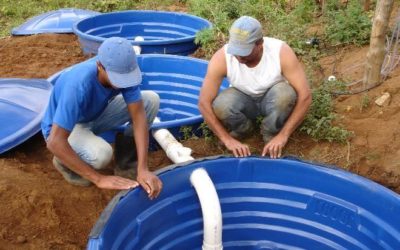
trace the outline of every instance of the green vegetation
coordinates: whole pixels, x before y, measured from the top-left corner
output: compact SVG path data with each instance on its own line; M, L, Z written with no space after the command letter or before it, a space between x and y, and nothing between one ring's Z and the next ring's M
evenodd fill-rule
M207 143L215 143L217 142L217 138L216 137L212 131L204 121L199 127L200 130L202 135Z
M182 135L182 138L183 140L187 140L193 137L194 135L192 130L194 129L190 126L183 126L181 127L180 127L179 131Z
M372 23L370 17L367 15L370 13L365 13L362 9L358 1L350 1L348 6L345 8L335 8L328 10L325 18L326 22L325 31L326 36L329 42L333 44L348 44L363 45L369 42Z
M345 142L352 133L334 124L336 117L333 111L333 92L339 90L343 87L342 83L335 81L324 81L321 85L313 89L312 94L313 101L311 105L310 109L303 123L300 128L300 130L306 133L316 140L324 140L340 142Z
M362 98L361 99L360 108L360 112L364 111L363 110L367 109L370 104L371 101L368 95L369 94L363 94Z
M263 25L265 34L286 41L294 50L305 66L307 75L311 86L316 86L313 90L313 103L308 115L300 129L317 140L324 139L331 141L345 141L350 133L335 124L336 117L333 112L332 95L326 83L319 84L323 79L315 79L315 73L320 67L318 60L322 54L321 47L324 51L335 49L338 44L346 44L362 45L368 43L371 26L371 13L366 13L362 10L361 1L351 0L344 4L336 0L326 0L322 10L315 0L297 0L293 1L279 0L270 1L262 0L166 0L162 1L154 0L101 0L97 1L81 0L0 0L0 38L9 35L11 28L16 27L31 17L47 11L63 8L78 8L104 12L134 9L148 9L178 11L184 11L207 19L213 23L213 28L199 32L195 42L201 44L200 55L207 59L219 48L227 42L229 27L236 18L243 15L249 15L258 19ZM201 127L205 139L213 137L211 132L205 124ZM311 45L306 42L311 38L318 38L322 43ZM181 132L187 137L192 136L185 127ZM369 104L362 102L361 110Z

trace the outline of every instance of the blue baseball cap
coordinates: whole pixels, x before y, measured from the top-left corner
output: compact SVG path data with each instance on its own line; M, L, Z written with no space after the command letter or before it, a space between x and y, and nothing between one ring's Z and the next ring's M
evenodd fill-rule
M112 37L106 39L101 45L98 50L98 57L100 62L104 67L111 82L115 87L120 88L126 88L130 87L135 86L141 83L142 79L141 72L137 62L137 58L131 43L127 39L119 37Z
M263 37L262 28L260 22L254 18L249 16L242 16L233 23L230 29L229 34L229 40L227 48L227 53L234 55L241 56L248 56L252 51L255 45L255 42Z

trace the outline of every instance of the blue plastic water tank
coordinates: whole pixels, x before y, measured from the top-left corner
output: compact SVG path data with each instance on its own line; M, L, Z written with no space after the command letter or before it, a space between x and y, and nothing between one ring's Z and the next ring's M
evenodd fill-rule
M78 37L84 53L89 54L97 54L97 50L101 43L107 38L115 36L122 37L132 40L132 45L140 45L142 49L142 54L156 53L161 54L166 54L187 55L192 53L198 48L194 41L197 32L203 29L211 27L211 23L208 21L199 17L187 14L174 12L154 11L142 10L140 11L123 11L107 13L84 19L74 25L74 32ZM144 41L133 41L138 36L144 38Z
M168 128L175 137L180 137L179 129L183 126L192 126L193 130L197 128L203 120L197 105L201 87L207 70L208 61L196 58L172 55L152 54L138 56L138 63L141 70L143 80L141 86L141 90L151 90L156 92L160 97L160 108L157 116L162 121L159 123L154 123L150 129ZM120 127L115 131L111 131L102 135L107 141L112 142L116 131L123 131L124 127ZM54 84L62 72L58 72L47 80ZM230 85L225 79L221 86L221 90L226 88ZM88 60L97 60L96 56Z
M214 183L221 203L223 226L223 249L400 249L400 196L380 185L367 179L343 170L327 166L321 166L293 159L271 159L254 157L244 158L217 157L213 159L201 159L185 165L173 165L158 172L164 186L160 196L152 202L140 187L127 192L122 192L114 198L106 208L91 232L87 248L91 250L98 249L201 249L203 237L203 223L199 200L188 178L194 169L203 168L207 171Z

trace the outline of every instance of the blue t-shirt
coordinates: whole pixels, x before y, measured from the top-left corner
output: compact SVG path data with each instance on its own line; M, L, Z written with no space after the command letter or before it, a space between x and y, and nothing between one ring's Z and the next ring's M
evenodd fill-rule
M69 70L63 72L57 80L53 89L46 112L41 124L42 132L46 140L50 134L51 128L53 123L69 131L74 128L75 124L89 122L97 118L103 112L111 98L122 92L122 94L126 103L133 103L141 100L140 88L137 86L121 89L106 88L98 81L96 60L90 60L78 64Z

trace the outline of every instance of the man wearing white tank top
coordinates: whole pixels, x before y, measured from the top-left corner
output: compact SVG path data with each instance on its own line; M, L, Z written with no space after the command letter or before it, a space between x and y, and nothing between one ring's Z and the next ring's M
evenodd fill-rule
M303 120L311 103L311 92L303 69L292 49L285 42L273 38L263 37L261 24L254 18L246 16L242 16L234 22L230 29L229 43L217 51L210 60L199 98L199 108L208 126L229 150L237 157L245 157L251 154L249 147L239 141L253 131L257 116L263 116L260 129L265 143L261 156L269 155L272 159L280 157L289 137ZM225 76L231 86L220 93L218 91Z

